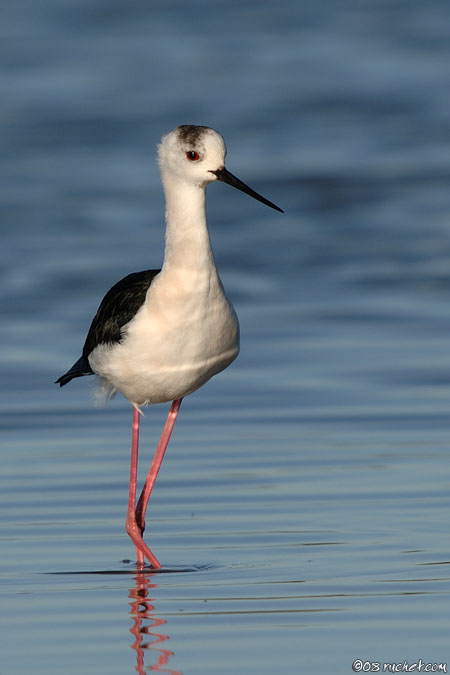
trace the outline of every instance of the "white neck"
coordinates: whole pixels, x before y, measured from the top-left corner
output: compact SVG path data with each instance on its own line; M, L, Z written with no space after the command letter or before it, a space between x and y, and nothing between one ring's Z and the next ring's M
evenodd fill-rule
M179 271L183 269L195 270L201 273L216 273L215 264L207 226L205 207L205 187L177 180L172 177L163 174L163 182L166 200L166 226L164 270Z

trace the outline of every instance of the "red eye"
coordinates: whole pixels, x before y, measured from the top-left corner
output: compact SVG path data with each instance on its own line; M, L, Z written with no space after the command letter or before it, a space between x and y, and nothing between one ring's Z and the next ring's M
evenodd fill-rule
M189 160L194 161L198 160L199 158L199 154L195 151L191 150L191 151L186 152L186 156Z

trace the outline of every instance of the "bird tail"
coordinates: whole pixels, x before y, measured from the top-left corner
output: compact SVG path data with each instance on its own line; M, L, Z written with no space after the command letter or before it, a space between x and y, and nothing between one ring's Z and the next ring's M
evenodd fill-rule
M86 357L82 356L67 372L57 379L55 383L60 384L61 387L68 383L74 378L93 374L93 370L90 366L88 359Z

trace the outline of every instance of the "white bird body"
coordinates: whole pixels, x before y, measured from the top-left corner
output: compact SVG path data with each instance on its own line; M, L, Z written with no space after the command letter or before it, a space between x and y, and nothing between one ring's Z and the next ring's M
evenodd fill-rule
M117 389L137 407L148 404L170 401L190 394L231 363L239 353L239 329L237 317L231 304L228 300L214 266L201 270L177 270L164 268L154 279L147 293L145 302L135 316L124 328L122 341L113 345L105 344L98 345L89 357L90 366L103 380L98 383L99 392L110 397Z

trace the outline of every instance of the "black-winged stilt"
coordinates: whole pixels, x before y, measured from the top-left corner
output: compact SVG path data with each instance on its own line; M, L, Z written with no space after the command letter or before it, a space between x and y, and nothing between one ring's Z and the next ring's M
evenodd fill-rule
M154 569L162 567L143 539L146 509L183 397L195 391L234 360L239 352L239 325L234 309L226 296L217 271L210 242L205 211L205 189L209 183L217 180L227 183L280 212L280 208L257 193L227 171L224 165L226 150L223 138L214 130L205 126L182 125L163 137L159 149L159 163L166 200L166 236L164 262L161 270L149 270L130 274L112 287L104 297L92 322L79 360L56 382L63 386L76 377L94 374L98 376L96 394L106 402L119 390L134 406L133 418L129 496L126 529L135 546L138 566L142 569L145 557ZM172 404L140 497L136 503L140 408L144 405L168 401Z

